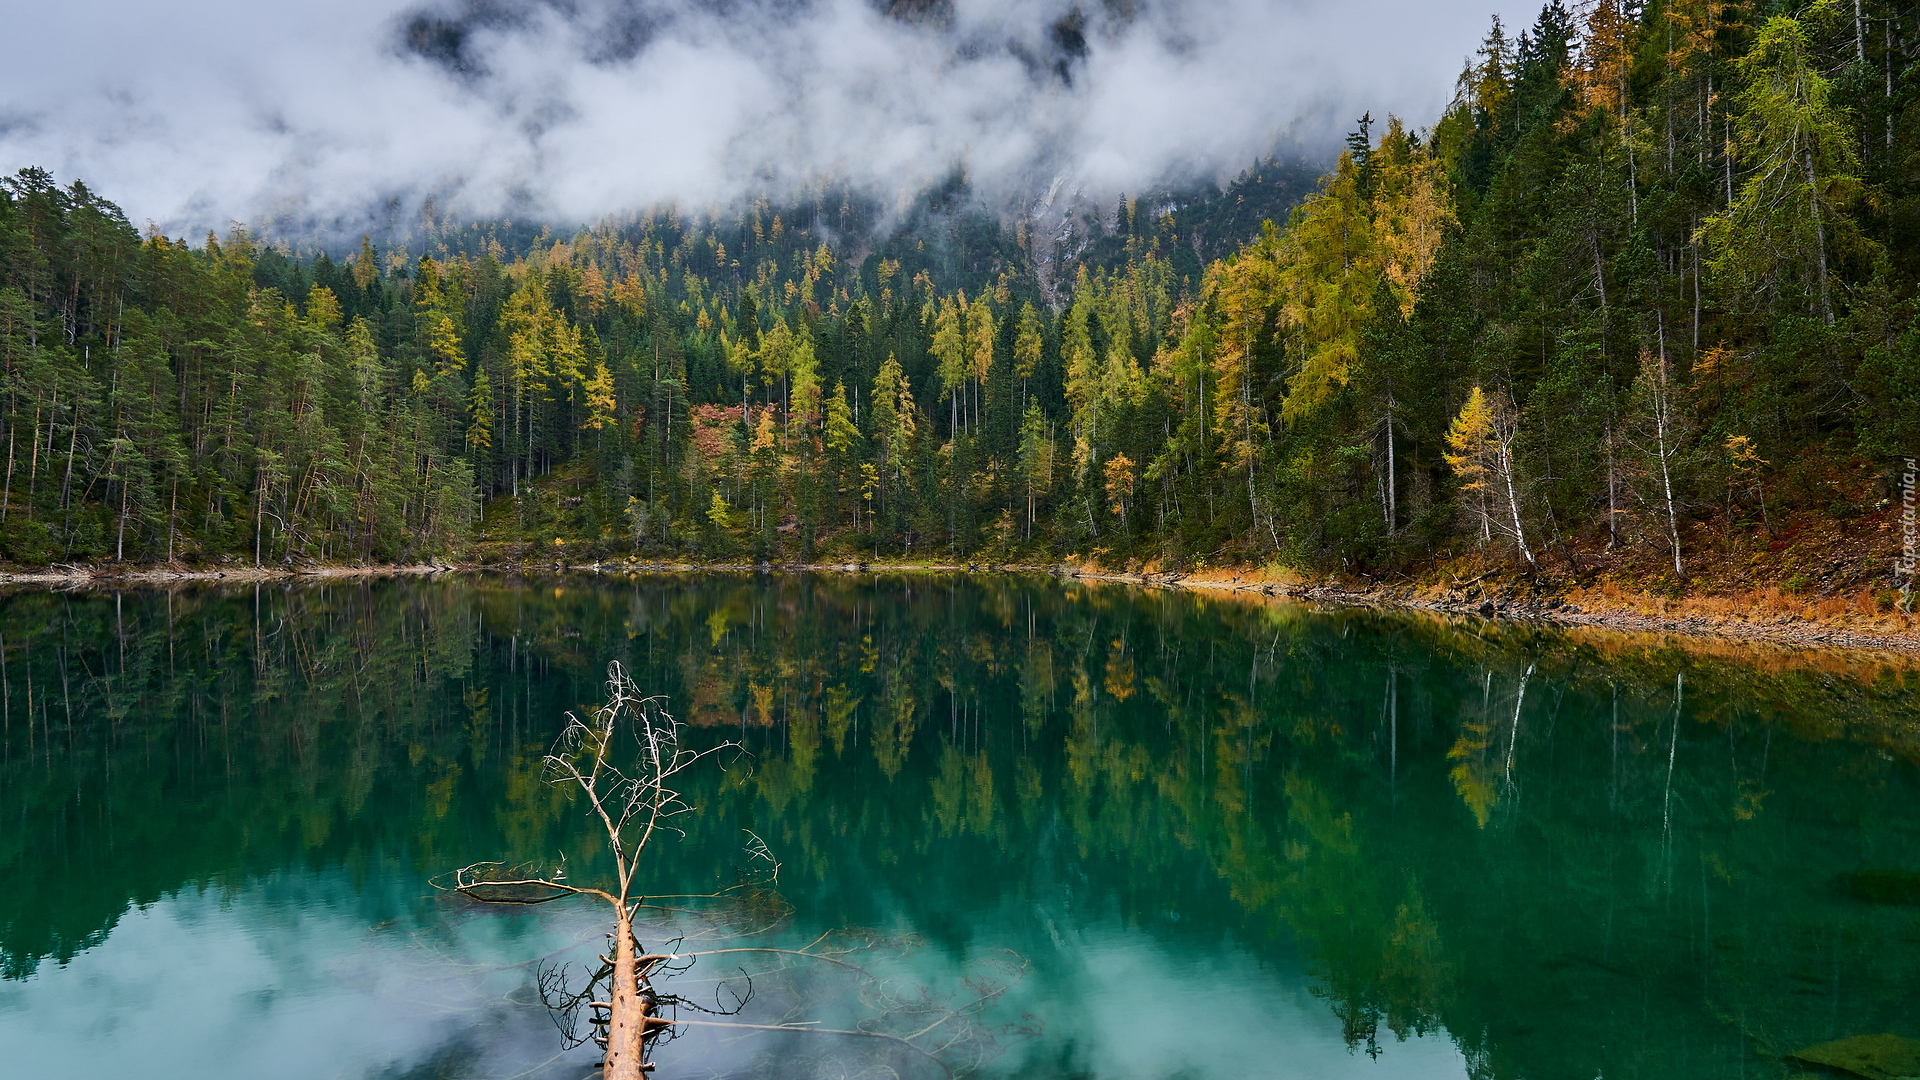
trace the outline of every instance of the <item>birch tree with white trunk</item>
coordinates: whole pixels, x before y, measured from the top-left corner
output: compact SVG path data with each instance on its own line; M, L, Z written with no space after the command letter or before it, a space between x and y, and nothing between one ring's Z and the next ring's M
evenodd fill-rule
M1628 444L1638 453L1638 497L1670 555L1674 576L1685 577L1680 517L1685 508L1682 485L1684 460L1691 439L1686 410L1679 408L1680 388L1674 385L1672 367L1663 343L1659 350L1642 352L1641 367L1630 398Z
M1538 565L1528 542L1522 509L1526 487L1517 470L1515 451L1519 431L1518 412L1506 395L1497 391L1489 395L1476 385L1447 432L1444 460L1460 479L1464 508L1487 541L1498 535L1511 541L1530 570Z

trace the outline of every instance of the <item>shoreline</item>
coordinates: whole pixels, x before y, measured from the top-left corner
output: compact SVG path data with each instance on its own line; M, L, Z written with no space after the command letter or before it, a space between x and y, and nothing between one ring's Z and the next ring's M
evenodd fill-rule
M1689 613L1652 613L1624 605L1602 607L1582 606L1557 597L1451 597L1414 586L1351 588L1332 582L1310 584L1126 574L1080 572L1073 576L1123 583L1289 599L1332 606L1416 612L1445 616L1641 634L1661 634L1693 639L1751 643L1814 651L1878 652L1920 656L1920 629L1854 625L1783 616L1762 620Z
M1525 595L1475 587L1481 578L1449 585L1351 586L1330 577L1313 583L1292 575L1249 569L1194 573L1118 572L1070 564L920 563L895 564L854 561L835 563L705 563L666 562L477 564L456 563L362 566L244 567L193 570L160 566L114 567L61 566L23 570L0 570L0 586L57 589L237 584L476 574L508 575L738 573L1023 573L1129 585L1382 610L1412 611L1447 616L1757 643L1807 650L1843 650L1920 655L1920 619L1910 616L1854 617L1824 620L1783 614L1758 619L1728 614L1726 606L1755 607L1741 598L1711 598L1723 611L1686 611L1689 603L1630 593L1623 604L1589 596ZM1679 611L1647 610L1678 605Z

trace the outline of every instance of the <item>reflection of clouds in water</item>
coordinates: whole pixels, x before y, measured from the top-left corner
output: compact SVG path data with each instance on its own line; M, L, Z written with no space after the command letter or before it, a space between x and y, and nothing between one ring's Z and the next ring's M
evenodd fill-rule
M527 965L538 957L587 962L601 945L600 907L565 903L528 911L441 904L422 930L408 920L371 922L391 914L335 878L280 879L228 894L183 892L128 914L102 945L61 966L49 960L25 983L0 984L0 1039L10 1068L25 1076L135 1075L150 1080L269 1076L293 1080L371 1077L576 1078L598 1058L589 1047L560 1055L560 1037L532 996ZM1338 1020L1298 973L1233 948L1191 949L1145 930L1124 930L1109 921L1078 925L1070 912L1056 912L1044 934L1029 923L1032 969L982 1022L997 1026L1029 1011L1045 1023L1038 1039L1010 1039L986 1073L1076 1071L1104 1079L1296 1077L1318 1080L1462 1076L1465 1062L1445 1036L1388 1043L1379 1061L1346 1049ZM656 1054L663 1075L727 1075L744 1069L813 1075L876 1062L885 1048L826 1038L747 1036L735 1031L698 1029ZM886 985L966 998L964 978L992 974L1001 941L978 940L961 949L881 947L855 957ZM849 1027L862 1020L859 988L841 972L802 964L788 987L769 977L743 1020L765 1023L798 1017ZM771 957L733 964L714 958L669 987L700 1000L738 970L779 968ZM787 926L781 944L797 948L819 931ZM692 949L721 944L682 924ZM982 924L1010 930L1017 925L1003 909Z
M1143 931L1107 926L1067 935L1080 963L1065 981L1030 987L1039 999L1024 1004L1045 1018L1051 1034L1072 1033L1074 1045L1065 1057L1051 1039L1025 1046L1031 1061L1073 1066L1104 1080L1179 1077L1188 1080L1279 1078L1306 1080L1362 1080L1462 1077L1468 1072L1463 1056L1445 1034L1385 1043L1378 1060L1345 1047L1340 1022L1323 999L1313 997L1302 974L1261 963L1246 952L1225 948L1183 949Z
M591 1046L568 1051L532 987L529 965L541 958L570 963L573 984L604 945L604 907L593 902L559 903L534 909L489 907L441 897L423 929L336 878L273 879L227 894L184 891L127 914L103 942L63 966L49 959L24 982L0 983L0 1042L8 1071L32 1077L131 1075L146 1080L381 1078L487 1080L578 1080L600 1056ZM784 1044L768 1036L699 1028L656 1054L663 1075L731 1075L764 1066L783 1050L803 1052L831 1072L846 1048L832 1039ZM724 947L725 922L694 923L657 920L643 931L643 942L684 941L684 948ZM750 965L707 963L680 989L712 1005L716 986ZM777 992L759 998L742 1021L780 1023L780 1009L803 1004ZM811 1016L852 1024L858 1013L806 1003ZM835 982L851 1004L858 988ZM366 888L401 887L394 878Z
M61 967L48 960L30 980L0 990L0 1043L16 1076L132 1075L151 1080L228 1077L331 1078L442 1072L442 1066L456 1064L458 1076L512 1076L554 1056L560 1044L543 1010L526 1006L526 961L592 934L585 910L444 920L429 933L416 933L403 922L369 927L345 889L331 890L339 902L293 902L270 887L253 886L228 897L183 892L128 914L105 943ZM567 1068L596 1060L589 1047L566 1056Z

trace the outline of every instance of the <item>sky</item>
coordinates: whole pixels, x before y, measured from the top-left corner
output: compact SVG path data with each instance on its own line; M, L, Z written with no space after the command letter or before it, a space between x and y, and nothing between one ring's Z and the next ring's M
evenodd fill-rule
M1193 177L1227 178L1264 154L1327 151L1362 112L1403 115L1416 129L1434 121L1493 15L1524 27L1536 6L1504 0L354 0L176 0L68 0L19 6L6 17L13 47L0 71L0 171L38 164L120 203L132 221L186 236L240 220L284 232L354 233L389 212L411 213L430 196L446 216L577 221L670 203L703 208L825 180L849 181L885 198L902 199L961 169L983 197L1009 204L1062 183L1095 197Z

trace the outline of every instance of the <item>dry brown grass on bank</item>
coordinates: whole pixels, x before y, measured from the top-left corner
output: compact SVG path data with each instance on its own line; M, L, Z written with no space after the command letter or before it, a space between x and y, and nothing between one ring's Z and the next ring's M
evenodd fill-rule
M1884 588L1863 588L1821 596L1802 596L1771 585L1762 588L1673 597L1631 589L1609 580L1594 586L1572 588L1564 594L1565 600L1591 612L1616 612L1674 619L1701 619L1711 623L1773 623L1801 622L1838 629L1910 634L1920 632L1920 617L1900 611L1894 604L1894 595Z

